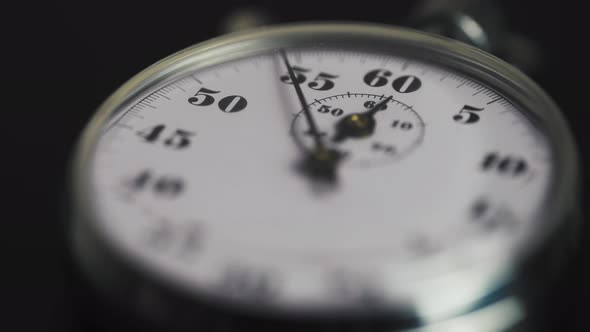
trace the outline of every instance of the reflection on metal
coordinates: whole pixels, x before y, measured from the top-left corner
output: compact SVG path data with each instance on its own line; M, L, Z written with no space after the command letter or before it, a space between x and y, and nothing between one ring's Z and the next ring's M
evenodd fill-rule
M273 16L267 11L261 8L237 8L224 18L220 27L221 33L228 33L246 30L271 24L274 22Z
M497 2L486 0L424 0L416 6L410 20L409 25L428 32L445 36L471 45L500 57L525 71L530 73L541 67L540 52L535 44L529 39L510 30L507 22L505 13Z
M497 51L500 42L504 35L506 35L505 26L497 7L490 2L477 0L453 0L449 1L433 0L424 0L421 4L417 6L412 17L410 24L428 32L443 35L463 42L474 46L491 53Z
M471 42L473 44L483 49L487 49L491 48L488 37L483 29L478 22L471 17L467 15L462 14L458 14L455 19L457 23L456 24L467 37Z
M514 326L524 319L525 315L524 309L521 303L515 298L507 298L489 306L468 314L445 321L433 324L426 327L402 331L405 332L494 332L505 331Z

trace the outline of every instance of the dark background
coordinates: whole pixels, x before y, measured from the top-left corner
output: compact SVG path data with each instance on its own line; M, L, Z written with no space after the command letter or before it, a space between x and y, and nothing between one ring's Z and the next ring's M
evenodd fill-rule
M218 34L221 20L236 7L255 6L265 8L276 15L277 21L324 20L348 20L393 23L404 22L414 1L356 1L342 2L296 1L260 1L244 2L232 1L140 2L104 1L88 3L81 1L64 1L55 3L27 3L5 8L3 22L3 82L8 88L1 94L4 100L2 128L4 145L3 171L10 199L5 201L5 229L16 229L16 233L2 231L4 245L8 245L2 267L4 281L0 300L4 309L0 323L20 331L83 331L74 309L83 304L71 302L72 286L67 276L69 266L63 234L62 201L68 163L76 138L98 105L121 84L139 71L169 54ZM585 82L579 60L585 41L584 20L577 17L582 7L573 1L505 0L506 18L512 28L532 38L542 52L543 65L533 77L561 106L578 142L584 166L590 156L588 135L585 131ZM558 315L551 330L587 331L588 325L582 326L590 312L590 306L586 305L588 289L587 248L584 244L582 253L567 272L571 276L568 282L559 285L563 299L548 298L547 302ZM587 203L584 190L580 197L583 207ZM580 180L581 188L587 188L587 181Z

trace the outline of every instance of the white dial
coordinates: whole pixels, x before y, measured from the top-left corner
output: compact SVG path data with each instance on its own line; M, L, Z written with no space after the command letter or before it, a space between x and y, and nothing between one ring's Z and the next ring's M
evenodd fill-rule
M345 308L378 304L391 305L421 291L422 281L483 265L492 269L514 258L516 252L537 236L539 219L552 179L552 152L545 137L519 107L476 79L446 68L402 56L347 49L292 48L286 51L295 75L290 75L279 52L272 51L188 72L131 101L105 125L91 160L90 180L98 226L118 249L147 269L198 294L255 304L269 303L278 308ZM302 168L302 161L319 147L338 153L338 161L332 165L335 178L324 182ZM296 80L308 103L308 116L302 109L292 78ZM482 291L465 287L442 291L461 293ZM310 116L318 130L310 132Z

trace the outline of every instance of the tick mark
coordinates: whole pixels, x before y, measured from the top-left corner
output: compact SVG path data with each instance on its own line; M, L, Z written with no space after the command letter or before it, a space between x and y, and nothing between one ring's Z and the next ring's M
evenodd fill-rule
M202 84L203 84L197 77L193 76L191 76L197 83Z
M156 95L167 99L170 100L170 98L166 96L160 91L159 91L155 93Z
M480 88L480 90L479 90L472 95L473 96L475 96L479 94L484 91L484 88Z
M133 127L127 124L121 123L114 125L119 128L129 130L133 130Z
M502 99L501 95L500 97L498 97L495 99L487 103L487 105L490 105Z

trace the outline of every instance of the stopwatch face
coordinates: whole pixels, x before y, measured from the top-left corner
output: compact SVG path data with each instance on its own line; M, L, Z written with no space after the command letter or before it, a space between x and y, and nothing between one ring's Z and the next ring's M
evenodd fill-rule
M488 291L527 247L542 235L556 170L553 145L534 115L504 88L496 86L483 74L474 74L446 63L446 58L429 59L396 50L354 46L354 42L331 45L292 44L282 49L271 47L237 57L182 68L131 93L111 108L108 115L100 123L86 160L84 178L94 227L118 253L165 282L182 288L185 292L221 301L287 311L329 311L389 308L408 302L419 306L439 293L437 308L444 302L460 301ZM321 150L338 153L329 179L305 169L305 159ZM301 106L300 91L308 105Z

